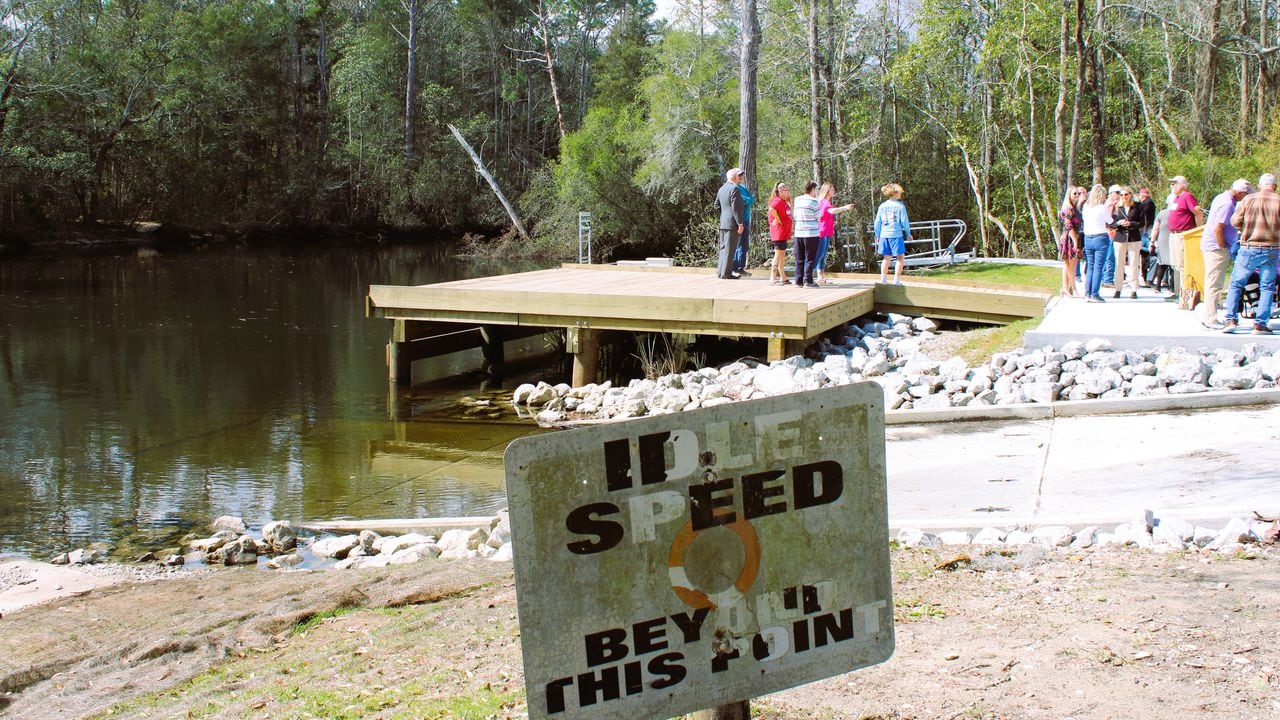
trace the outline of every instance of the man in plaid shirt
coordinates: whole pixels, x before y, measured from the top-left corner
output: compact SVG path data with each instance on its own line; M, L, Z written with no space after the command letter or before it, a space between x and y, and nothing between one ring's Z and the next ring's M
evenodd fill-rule
M1268 335L1273 333L1268 326L1275 294L1278 262L1280 258L1280 194L1276 193L1277 180L1273 174L1267 173L1259 178L1259 192L1247 196L1239 202L1231 219L1232 225L1240 230L1240 248L1231 277L1227 301L1227 312L1224 333L1234 333L1237 328L1237 308L1246 283L1254 271L1259 272L1260 294L1254 326L1254 334Z

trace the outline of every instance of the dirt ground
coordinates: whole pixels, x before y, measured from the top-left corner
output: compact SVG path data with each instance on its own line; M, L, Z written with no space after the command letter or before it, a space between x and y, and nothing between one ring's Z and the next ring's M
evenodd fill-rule
M360 571L268 572L234 569L193 577L98 588L7 614L0 621L0 715L18 718L118 717L257 718L517 718L524 708L514 584L509 564L481 561L428 563ZM1029 547L1011 556L977 549L894 550L896 653L887 663L752 701L754 718L960 719L1127 718L1147 716L1243 720L1280 717L1280 550L1271 545L1247 557L1107 549L1065 554Z

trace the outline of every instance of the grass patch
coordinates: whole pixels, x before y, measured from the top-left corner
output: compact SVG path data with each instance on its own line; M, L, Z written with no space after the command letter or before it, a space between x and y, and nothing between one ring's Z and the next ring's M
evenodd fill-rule
M1060 268L1034 265L1019 265L996 263L971 262L940 268L928 269L911 273L917 276L923 277L960 280L1035 287L1057 291L1061 286L1061 276L1062 272Z
M905 623L936 618L946 618L946 613L941 607L928 602L920 597L894 597L894 618L896 623Z
M1023 347L1023 339L1026 332L1037 327L1044 318L1037 316L1006 325L969 331L964 343L955 349L955 354L961 357L972 366L987 362L994 354Z
M289 635L294 636L304 633L327 620L350 614L359 611L361 608L353 606L344 606L314 614L294 624L289 630Z

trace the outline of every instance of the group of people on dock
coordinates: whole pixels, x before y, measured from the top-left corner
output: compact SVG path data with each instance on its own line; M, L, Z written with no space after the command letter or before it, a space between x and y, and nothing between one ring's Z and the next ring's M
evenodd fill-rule
M798 287L816 288L829 282L825 276L827 256L835 236L835 216L853 209L853 204L834 205L834 184L807 181L801 195L793 199L789 186L782 182L775 183L768 202L768 222L773 255L770 265L770 284L785 285L792 283L786 276L785 258L788 245L792 244L795 259L794 284ZM719 215L717 276L722 279L736 279L751 273L746 269L751 211L756 199L748 188L745 173L741 168L733 168L726 173L726 181L717 192L715 208ZM894 282L900 285L905 258L905 246L912 238L901 184L889 183L881 188L885 199L876 210L874 232L882 259L880 282L886 282L891 261L896 259Z
M1111 287L1113 300L1121 298L1127 281L1129 299L1136 299L1139 286L1170 290L1185 309L1196 308L1204 328L1236 333L1245 288L1256 281L1259 291L1253 330L1255 334L1272 334L1268 325L1276 291L1277 261L1280 256L1280 194L1276 194L1276 177L1268 172L1259 178L1257 191L1246 179L1239 179L1213 199L1207 215L1189 189L1185 176L1172 177L1164 209L1158 211L1148 188L1138 190L1118 185L1069 188L1060 209L1059 254L1064 263L1061 295L1082 296L1089 302L1103 303L1102 287ZM1198 307L1195 288L1186 287L1186 234L1204 225L1198 245L1205 269ZM1219 303L1226 284L1225 318L1219 320ZM1083 291L1076 285L1082 274L1083 261Z

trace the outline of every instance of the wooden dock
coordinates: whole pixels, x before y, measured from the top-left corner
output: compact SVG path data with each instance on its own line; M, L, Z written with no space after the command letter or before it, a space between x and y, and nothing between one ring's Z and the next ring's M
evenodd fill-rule
M366 304L367 316L395 320L392 341L388 347L388 364L392 380L407 381L409 364L414 360L472 347L484 349L487 364L497 366L503 362L502 342L517 333L526 335L551 329L566 329L566 350L574 354L573 385L594 382L601 331L651 332L764 338L767 342L767 357L774 361L803 351L805 345L833 327L876 310L957 320L1004 323L1042 314L1050 293L1046 290L929 280L911 280L900 286L877 284L871 275L828 275L833 282L816 289L771 285L763 271L739 280L719 280L711 269L567 264L560 268L416 286L370 286Z

